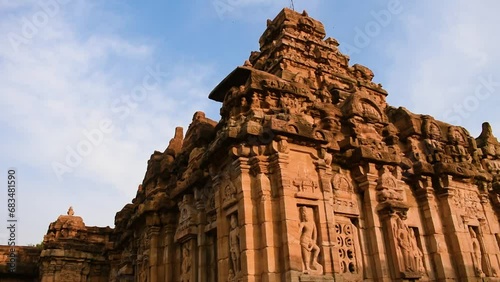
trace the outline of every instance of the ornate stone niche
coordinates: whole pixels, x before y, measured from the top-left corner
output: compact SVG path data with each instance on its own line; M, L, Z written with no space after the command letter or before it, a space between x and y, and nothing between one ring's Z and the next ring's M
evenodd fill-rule
M220 192L222 196L222 206L223 208L227 208L237 202L237 188L233 179L230 172L227 171L221 175L220 178L221 178L220 187L221 187Z
M198 232L197 227L197 212L194 206L193 195L184 195L182 201L178 203L179 209L179 219L177 228L175 234L175 241L183 241L185 237L196 236Z
M390 166L386 166L381 168L379 172L380 176L377 182L376 191L377 189L377 200L382 204L393 206L399 206L405 202L406 202L404 191L400 184L401 181L397 179L394 175L396 168Z
M474 272L477 277L486 277L485 272L492 272L488 269L490 264L487 263L487 259L485 253L483 239L479 231L479 227L475 226L467 226L470 238L471 250L471 256L474 268Z
M388 257L392 259L392 264L389 265L393 267L395 278L412 279L418 279L426 275L426 269L424 263L424 257L421 243L419 240L419 231L417 227L411 227L406 224L406 212L395 212L386 215L386 234L388 241Z
M433 163L442 161L444 153L444 146L442 142L443 136L440 126L436 123L434 119L428 116L423 116L423 128L425 149L424 152L429 163Z
M448 129L448 141L449 145L446 148L446 153L451 157L454 162L470 162L471 158L467 150L468 145L469 145L462 128L455 126L450 126Z
M193 256L193 252L192 247L190 242L187 242L181 245L181 254L180 281L183 282L189 282L191 281L193 264L192 266Z
M302 262L302 273L305 275L313 275L315 276L323 274L323 267L319 261L321 257L320 239L318 235L319 234L315 218L315 213L314 208L306 206L298 206L300 219L299 230L300 246Z

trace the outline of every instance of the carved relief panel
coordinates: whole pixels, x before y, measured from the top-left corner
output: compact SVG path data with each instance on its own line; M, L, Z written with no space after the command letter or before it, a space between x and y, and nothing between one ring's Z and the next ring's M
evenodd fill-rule
M444 147L442 141L443 137L442 135L442 131L439 125L430 117L424 117L423 130L425 139L424 140L425 148L424 152L426 156L427 161L430 163L438 162L442 161L444 153Z
M299 198L312 199L314 200L322 198L322 192L320 188L319 181L319 176L316 170L313 160L311 152L299 152L291 149L290 155L290 159L294 160L293 166L290 166L291 170L290 173L292 186L295 191L295 196Z
M222 206L225 208L233 204L237 201L236 197L237 193L237 190L233 180L230 173L226 171L227 172L222 175L221 186L222 202Z
M388 203L390 204L394 202L401 202L405 201L404 190L399 184L400 181L393 175L395 168L389 166L383 167L380 171L380 176L378 180L376 189L377 191L377 200L382 203Z
M448 142L449 144L446 149L447 154L451 156L454 162L466 162L470 161L470 156L467 150L468 142L463 131L460 127L454 126L450 126L448 130Z
M463 189L455 189L454 193L453 202L455 206L455 212L463 218L461 219L465 222L472 220L484 219L484 213L479 196L477 192Z
M346 176L342 173L336 173L332 179L331 183L334 190L334 209L335 213L347 214L352 215L359 215L359 209L357 199L351 179Z

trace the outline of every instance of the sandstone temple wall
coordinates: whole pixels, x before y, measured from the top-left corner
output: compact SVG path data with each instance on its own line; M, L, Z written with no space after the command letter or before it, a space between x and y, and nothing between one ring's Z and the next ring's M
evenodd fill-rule
M348 57L340 52L336 39L327 38L322 24L307 15L285 9L273 20L269 20L260 41L260 51L252 53L249 60L229 74L210 94L209 98L221 103L221 119L217 123L198 111L185 134L179 127L164 152L155 151L148 162L146 173L134 199L115 215L115 229L84 226L82 219L69 212L50 225L39 261L41 281L205 281L500 281L500 145L487 122L478 138L472 137L465 128L445 123L430 116L412 113L403 107L393 108L386 103L387 93L381 85L373 82L374 74L366 67L357 64L350 67Z
M41 250L36 247L22 247L0 246L0 281L5 282L31 282L38 281L39 274L37 265ZM11 273L11 263L15 263L15 272ZM14 253L11 251L13 248L17 251Z

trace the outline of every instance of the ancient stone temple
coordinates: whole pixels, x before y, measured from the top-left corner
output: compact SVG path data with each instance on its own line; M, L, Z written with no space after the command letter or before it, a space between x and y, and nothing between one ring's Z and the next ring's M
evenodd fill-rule
M479 138L472 138L466 129L439 121L430 116L411 113L404 108L389 107L386 102L387 92L373 80L374 74L367 67L349 64L349 58L341 53L336 39L326 38L323 25L306 14L284 9L273 21L269 20L260 41L260 51L251 53L249 60L232 72L209 94L209 98L221 103L220 121L209 120L202 112L196 112L188 129L177 128L166 150L154 152L149 161L144 179L131 203L116 214L115 228L88 227L70 211L50 226L38 264L41 281L157 281L207 282L261 281L499 281L500 261L500 144L486 122Z

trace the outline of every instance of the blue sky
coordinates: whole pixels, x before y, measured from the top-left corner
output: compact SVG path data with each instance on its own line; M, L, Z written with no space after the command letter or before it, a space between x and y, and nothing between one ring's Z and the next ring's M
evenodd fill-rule
M202 110L212 119L218 120L219 104L206 98L211 89L231 71L247 59L251 51L258 50L258 40L265 28L267 18L273 18L282 8L290 5L289 1L241 0L192 1L69 0L0 0L0 131L3 141L0 150L1 169L5 176L9 167L16 167L19 176L18 209L19 227L17 237L19 244L39 243L50 224L72 204L76 214L82 216L87 225L113 226L115 213L132 199L144 175L147 161L154 150L163 151L173 135L175 126L187 127L195 111ZM495 132L500 132L500 120L496 107L500 101L500 54L497 50L500 42L500 20L496 15L500 2L493 0L483 0L480 4L464 0L448 1L359 0L303 1L295 0L295 10L308 10L309 15L323 22L328 36L338 39L343 50L351 54L351 62L366 65L375 72L375 81L382 83L389 92L388 101L392 106L403 106L415 112L430 114L440 119L464 126L475 136L479 135L482 121L490 121ZM67 157L82 145L86 155L77 160ZM6 180L0 194L0 207L7 203ZM0 228L0 244L6 244L6 230ZM0 222L7 222L7 209L0 211ZM135 95L135 100L126 100Z

